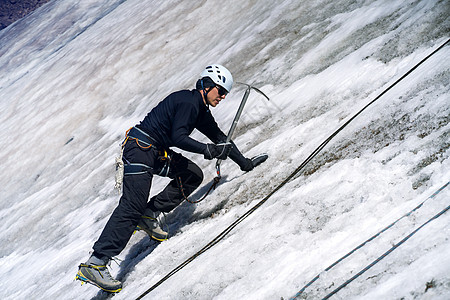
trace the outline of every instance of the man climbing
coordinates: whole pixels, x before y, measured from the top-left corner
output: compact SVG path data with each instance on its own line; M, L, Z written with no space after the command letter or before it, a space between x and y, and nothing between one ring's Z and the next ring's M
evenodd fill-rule
M233 82L232 74L224 67L216 64L206 67L196 84L196 90L182 90L171 94L154 107L140 123L128 131L123 146L123 162L125 166L122 197L93 247L94 252L86 263L80 264L76 279L93 284L103 290L110 292L119 292L123 284L111 276L107 267L109 260L123 250L136 229L143 230L153 239L164 242L169 235L159 226L158 217L161 212L169 212L176 207L201 184L203 177L202 171L195 163L169 148L176 147L186 151L201 154L208 160L230 158L239 165L242 171L250 171L268 158L267 154L262 154L250 159L244 157L233 142L225 143L226 135L220 130L209 109L218 105L231 90ZM153 175L166 176L172 179L162 192L148 200ZM213 142L207 144L194 140L189 136L196 128Z

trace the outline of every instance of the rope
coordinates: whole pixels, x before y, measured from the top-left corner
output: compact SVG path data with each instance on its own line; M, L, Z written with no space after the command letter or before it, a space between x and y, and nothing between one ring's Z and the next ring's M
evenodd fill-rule
M198 200L190 200L186 195L183 188L182 181L180 176L178 176L177 178L176 176L177 184L182 195L183 199L192 204L195 204L200 202L204 200L209 194L213 189L215 189L221 178L218 176L214 178L213 182L207 192Z
M392 227L402 219L407 217L417 210L422 207L425 202L433 198L450 184L450 182L448 182L440 188L434 193L426 199L413 209L395 221L391 224L384 228L361 244L356 247L352 250L336 261L324 270L324 272L328 272L330 270L345 259L364 246ZM295 296L290 299L292 300L298 298L303 292L317 280L319 279L321 273L319 273L300 290Z
M405 242L426 225L431 222L431 221L436 219L442 215L450 209L450 206L447 206L447 207L437 214L430 219L408 235L379 257L363 269L341 285L323 298L324 300L329 298L347 285L355 279L364 273L396 249L402 244Z
M365 106L351 118L340 127L333 133L308 156L293 172L258 203L240 217L211 241L196 253L178 266L139 296L136 300L142 299L144 297L160 285L203 253L211 248L224 238L229 232L266 202L270 197L278 191L285 185L295 176L318 154L333 138L366 109L385 94L389 90L401 81L433 55L444 47L450 40L449 38L447 41L422 60L397 80L387 88L374 99Z

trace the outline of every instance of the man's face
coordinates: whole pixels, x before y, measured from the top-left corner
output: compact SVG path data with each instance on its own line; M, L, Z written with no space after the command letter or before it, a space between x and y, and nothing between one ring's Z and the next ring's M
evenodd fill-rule
M219 102L225 98L227 93L225 89L224 88L219 86L214 86L207 95L207 102L210 106L215 107L219 104Z

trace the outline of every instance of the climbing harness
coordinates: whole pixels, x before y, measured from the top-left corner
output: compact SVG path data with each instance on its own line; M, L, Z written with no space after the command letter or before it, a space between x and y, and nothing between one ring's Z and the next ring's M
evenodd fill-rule
M141 130L135 127L132 127L126 131L125 138L121 145L120 155L115 158L116 173L115 174L115 189L120 193L123 182L124 175L132 175L143 174L148 171L149 167L144 164L134 163L128 163L124 164L123 160L123 153L125 145L129 139L134 140L138 146L144 149L152 148L151 137Z
M290 299L293 300L301 296L308 287L312 285L315 281L319 279L320 275L324 273L329 271L338 264L373 240L392 227L401 220L409 216L423 206L424 203L433 198L450 184L450 182L448 182L441 187L429 197L423 201L417 206L407 213L368 239L353 249L328 267L321 273L318 274L301 289L299 291L295 296ZM402 243L405 241L403 241L399 243L398 242L397 247ZM351 282L348 280L347 284ZM420 229L419 227L416 231Z
M153 138L137 127L132 127L126 131L125 139L121 144L121 150L119 156L117 156L115 160L116 164L115 185L115 189L120 192L124 176L129 175L137 175L146 173L153 168L141 163L132 163L123 158L124 147L128 140L134 140L141 149L155 148L158 152L158 159L160 164L162 165L157 175L165 177L168 176L170 169L171 155L165 149L158 147Z
M165 276L139 296L136 300L142 299L144 297L176 273L182 269L196 258L211 248L218 243L240 223L265 203L268 199L285 185L295 176L319 153L333 138L366 109L384 95L384 94L401 81L433 55L444 47L450 40L449 38L445 43L440 46L417 64L387 88L352 117L327 138L324 142L317 147L306 160L302 162L298 168L294 170L291 174L276 187L265 197L259 202L235 221L211 241L196 253L171 271Z

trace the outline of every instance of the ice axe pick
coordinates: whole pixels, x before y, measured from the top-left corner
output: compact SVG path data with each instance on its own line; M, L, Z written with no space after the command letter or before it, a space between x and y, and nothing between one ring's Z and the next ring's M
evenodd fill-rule
M226 143L229 143L235 130L240 117L249 95L252 89L263 95L267 100L270 100L268 96L264 94L261 90L251 85L244 83L240 82L236 82L237 84L241 84L247 86L242 100L235 116L232 124L229 131L226 139ZM217 184L221 177L220 169L221 159L217 159L216 166L217 176L215 180Z

